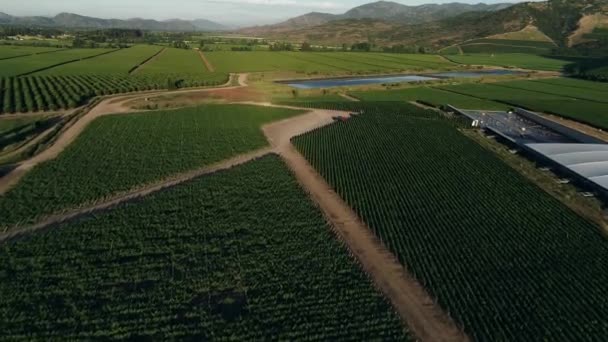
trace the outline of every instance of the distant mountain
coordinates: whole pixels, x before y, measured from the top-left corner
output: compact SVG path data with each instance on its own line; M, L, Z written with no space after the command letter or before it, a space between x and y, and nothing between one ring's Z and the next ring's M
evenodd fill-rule
M469 40L523 30L530 25L534 26L543 34L551 38L557 45L562 47L576 45L573 35L584 36L600 25L608 25L608 0L551 0L544 2L526 2L508 6L504 5L470 5L454 4L413 6L421 17L414 20L429 20L421 23L413 23L407 18L410 12L397 3L381 2L362 6L347 12L351 16L374 16L382 18L360 18L332 19L318 25L286 29L284 25L280 30L275 26L260 27L243 30L247 33L272 39L308 42L318 44L339 46L344 43L369 42L381 46L402 44L407 45L418 45L439 48ZM482 11L467 11L454 16L448 15L468 8L487 9ZM445 15L449 16L438 20L430 20Z
M0 13L0 24L9 25L31 26L75 28L107 29L112 28L135 29L154 31L213 31L226 30L227 27L209 20L201 19L190 21L176 19L163 21L159 21L147 19L136 18L124 20L116 19L103 19L79 15L71 13L61 13L53 17L15 17L4 13Z
M394 2L386 1L380 1L367 4L352 9L341 15L336 15L324 13L314 12L290 19L284 22L278 24L244 29L242 31L252 34L264 34L268 32L279 32L288 29L302 29L325 24L334 21L353 19L370 19L390 21L404 25L424 23L455 16L463 13L475 11L482 11L487 12L500 10L513 5L508 3L488 5L482 3L474 5L459 3L437 4L429 4L417 6L409 6Z

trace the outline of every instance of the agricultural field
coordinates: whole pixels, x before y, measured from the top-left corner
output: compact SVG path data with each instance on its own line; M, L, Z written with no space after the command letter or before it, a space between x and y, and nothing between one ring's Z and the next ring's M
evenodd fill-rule
M55 66L84 59L102 55L108 53L112 53L116 50L108 49L68 49L54 52L27 56L16 58L0 60L0 77L5 77L16 76L33 73L39 71Z
M442 59L435 55L419 55L368 53L334 52L325 53L317 52L220 52L206 52L205 54L218 72L256 72L289 71L305 73L326 73L330 74L387 72L392 71L439 69L455 68L457 66Z
M67 64L45 70L34 75L69 75L98 74L108 75L109 74L127 74L133 69L160 51L162 47L150 45L137 45L132 47L119 50L115 52L94 58Z
M14 113L69 109L82 105L95 96L160 89L167 89L169 78L180 87L217 86L224 84L228 81L229 75L222 73L208 73L202 76L190 76L182 77L178 75L173 78L169 75L110 75L98 74L59 76L27 76L15 78L0 78L0 113Z
M51 52L60 50L58 48L48 47L34 47L24 46L4 45L0 45L0 60L5 59L31 55Z
M124 192L165 178L169 176L215 163L233 156L267 146L267 142L260 129L263 124L300 114L300 111L239 105L208 105L171 111L160 111L123 115L112 115L97 119L57 158L39 166L26 174L19 184L0 198L0 210L3 214L2 227L9 227L21 222L31 222L38 217L99 200L120 192Z
M206 73L207 70L198 52L193 50L189 50L172 48L168 48L141 68L137 74L187 74L194 75Z
M500 54L489 54L484 54L447 55L446 58L447 58L456 63L468 65L483 65L529 69L535 70L560 71L568 64L573 62L565 59L550 58L531 54L510 53Z
M410 105L409 113L366 110L364 114L293 139L294 144L329 183L441 305L475 341L562 341L601 340L608 335L608 300L604 294L608 276L605 266L608 262L608 242L597 227L586 221L517 173L490 152L460 133L458 122L425 115L426 111Z
M29 138L38 134L47 129L57 122L59 118L51 117L40 117L32 116L34 117L21 118L6 120L0 120L0 156L4 153L12 150L16 147L19 146Z
M505 87L503 83L481 84L468 84L440 87L440 89L460 94L522 107L541 112L551 113L585 123L599 128L608 129L608 103L599 100L601 90L593 90L586 88L581 88L560 86L556 87L550 84L551 80L506 83ZM589 82L587 81L578 81L574 82Z
M550 53L552 49L557 46L551 41L516 40L483 38L484 39L477 39L468 41L459 45L462 51L467 54L478 53L517 53L540 54Z
M374 288L344 247L333 235L322 216L277 156L267 156L236 168L207 176L81 221L63 224L48 231L5 243L0 248L0 317L3 324L3 336L8 339L196 340L241 341L266 340L412 340L391 307Z
M415 88L389 90L365 91L357 91L349 92L349 95L364 101L417 101L438 108L447 104L463 109L475 109L498 110L508 109L508 105L503 104L470 96L450 92L435 88L427 87L417 87Z

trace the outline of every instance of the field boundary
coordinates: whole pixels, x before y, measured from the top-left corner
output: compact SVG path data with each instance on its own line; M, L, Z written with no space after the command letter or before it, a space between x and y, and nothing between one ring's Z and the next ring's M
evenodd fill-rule
M39 72L44 71L60 66L80 61L85 60L86 60L98 57L119 51L122 49L115 49L110 51L109 51L98 54L91 56L75 59L48 66L35 70L27 72L22 74L16 75L13 77L18 77L31 75Z
M26 54L15 56L0 58L0 60L6 60L24 57L35 55L39 55L51 53L68 50L67 48L61 48L63 49L54 50L50 51L38 52Z
M206 67L208 72L215 72L215 69L213 65L206 57L202 51L198 50L199 55Z
M128 72L129 75L135 74L148 63L153 61L154 60L167 50L167 48L162 48L154 54L142 62L135 66L131 68Z

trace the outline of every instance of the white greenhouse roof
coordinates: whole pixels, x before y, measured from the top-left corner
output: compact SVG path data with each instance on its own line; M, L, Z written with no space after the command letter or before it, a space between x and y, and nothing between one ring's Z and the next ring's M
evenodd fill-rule
M608 144L563 144L545 143L543 144L527 144L526 146L576 173L608 190Z

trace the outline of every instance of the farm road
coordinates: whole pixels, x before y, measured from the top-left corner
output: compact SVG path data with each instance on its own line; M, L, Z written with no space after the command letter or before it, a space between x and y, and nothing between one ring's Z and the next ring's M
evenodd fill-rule
M270 143L271 147L240 155L207 167L183 173L127 193L121 194L102 203L63 214L49 217L32 226L14 229L8 232L0 233L0 242L32 232L51 228L60 223L112 208L122 203L134 200L177 185L207 174L231 168L270 153L276 153L282 157L300 184L318 206L332 226L339 237L345 242L364 270L371 278L377 287L391 302L410 330L422 341L468 341L469 339L433 300L423 288L382 244L356 214L293 146L290 141L293 137L334 122L332 117L348 113L326 110L312 110L305 114L276 122L263 126L262 130ZM37 164L54 158L73 141L89 123L100 116L134 111L124 104L136 98L147 97L155 94L145 94L107 99L103 101L61 135L52 147L31 159L18 168L16 176L9 174L15 183L26 172ZM303 108L273 105L269 103L241 102L242 104L297 109ZM246 86L246 75L239 75L239 88ZM5 180L0 178L0 195L7 186L2 184ZM177 92L203 91L198 89ZM168 92L159 92L160 96Z

